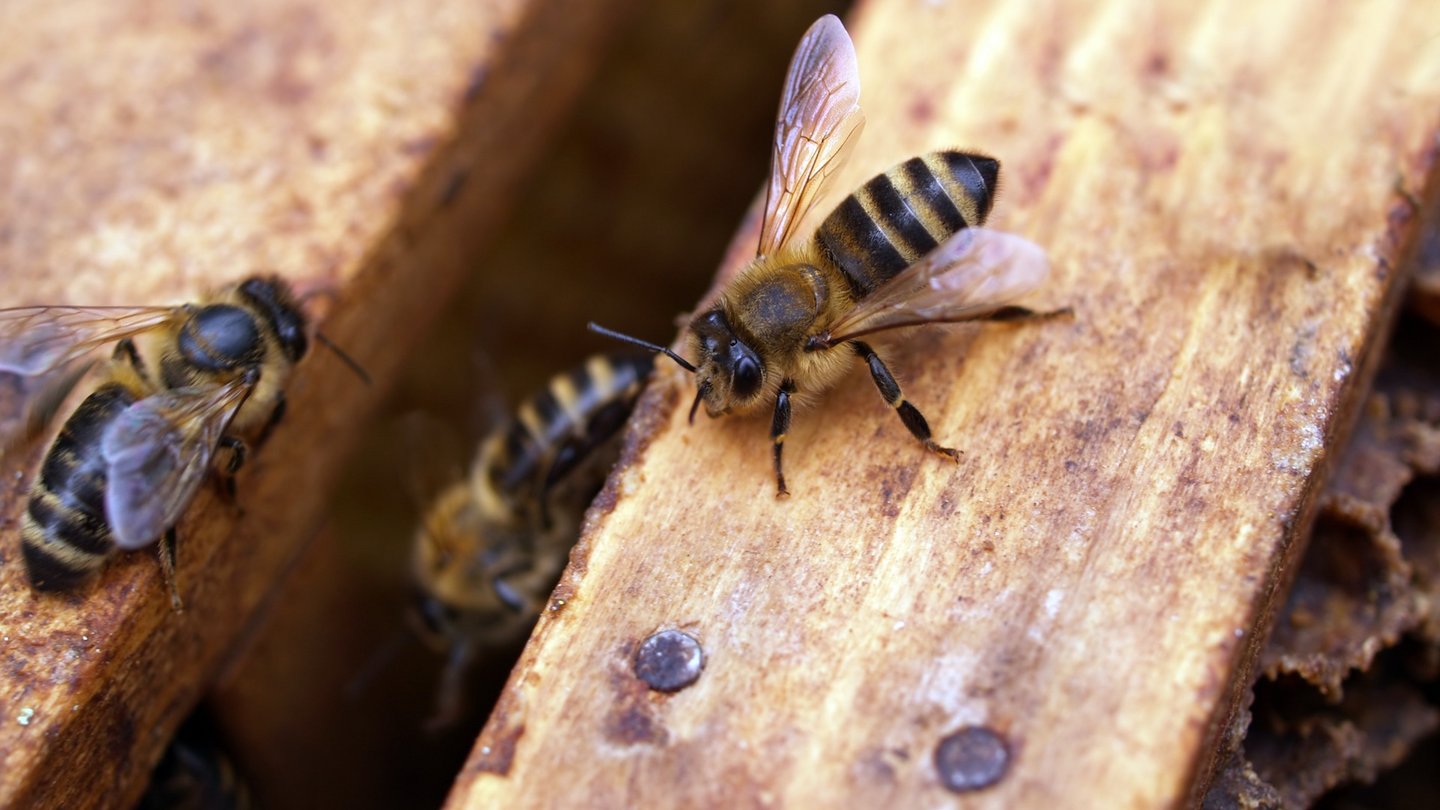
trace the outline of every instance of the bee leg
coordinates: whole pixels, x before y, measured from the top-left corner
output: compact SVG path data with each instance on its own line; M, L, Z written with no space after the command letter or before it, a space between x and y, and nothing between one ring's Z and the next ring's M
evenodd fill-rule
M271 413L256 440L256 447L263 446L274 430L282 420L287 410L287 401L283 392L277 391L275 395L275 404Z
M434 711L425 724L425 731L435 733L451 726L462 718L465 708L466 677L475 658L475 648L471 643L462 641L452 646L443 670Z
M490 584L498 598L505 607L517 614L524 614L529 606L529 601L521 591L507 581L512 576L533 571L535 567L535 558L532 548L517 547L511 543L502 548L491 547L482 557L482 563L489 576Z
M794 381L786 379L782 384L778 393L773 416L771 434L774 450L774 464L777 482L776 498L785 498L789 496L783 473L782 460L783 445L789 428L791 417L790 397L795 391Z
M941 446L934 441L927 421L919 411L905 399L898 383L888 368L869 345L860 341L854 341L850 344L855 347L856 352L868 365L873 379L882 396L891 407L895 409L901 420L913 435L922 442L927 449L959 463L959 452L953 449Z
M217 477L220 492L227 501L232 504L236 501L236 483L235 476L245 463L248 453L248 448L244 442L232 436L222 435L219 441L219 446L230 451L230 459Z
M550 506L550 495L558 483L579 463L585 452L585 448L579 440L572 438L560 445L550 466L544 473L539 491L538 504L538 517L542 531L548 531L554 526Z
M165 533L157 544L158 554L165 580L171 593L171 599L172 609L177 613L183 612L184 606L179 592L176 574L176 560L177 530L172 526Z
M133 339L127 337L117 343L112 359L125 362L132 367L141 378L150 384L154 383L143 360L139 354Z
M980 319L981 320L996 322L1005 322L1036 319L1041 320L1063 316L1073 316L1073 308L1065 307L1055 310L1041 312L1024 307L1011 305L1002 307Z

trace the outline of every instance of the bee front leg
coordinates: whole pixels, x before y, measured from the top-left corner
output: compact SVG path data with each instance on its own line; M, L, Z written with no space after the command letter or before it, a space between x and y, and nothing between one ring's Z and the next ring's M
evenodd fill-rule
M905 399L898 383L888 368L869 345L860 341L852 341L852 345L861 359L867 363L874 381L881 394L890 406L895 409L901 420L913 435L922 442L927 449L959 463L959 452L953 449L941 446L933 441L931 431L927 421L917 409Z
M783 473L782 460L783 445L789 428L791 417L790 397L795 391L794 381L786 379L782 384L777 396L772 422L771 436L774 450L774 464L777 483L777 498L786 498L789 494Z
M145 381L153 385L154 383L145 364L136 347L133 338L126 337L118 342L112 356L112 360L121 361L129 364L136 373Z

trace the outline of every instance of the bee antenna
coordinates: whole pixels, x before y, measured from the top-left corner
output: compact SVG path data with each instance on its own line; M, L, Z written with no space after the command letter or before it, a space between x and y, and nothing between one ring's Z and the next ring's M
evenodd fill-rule
M362 366L337 345L321 332L316 331L316 340L334 353L367 385L373 385L372 379Z
M655 352L664 354L690 373L695 373L697 370L695 366L672 350L666 347L644 341L600 326L593 322L589 322L588 329L593 332L617 340L647 349Z

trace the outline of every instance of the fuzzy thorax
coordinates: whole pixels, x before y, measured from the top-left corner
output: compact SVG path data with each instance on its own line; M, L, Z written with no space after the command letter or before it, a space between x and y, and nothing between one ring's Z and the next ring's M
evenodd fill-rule
M743 414L772 408L783 382L791 381L801 402L835 385L853 366L853 353L845 346L806 351L808 338L825 333L853 304L843 274L825 262L815 260L806 250L794 249L758 259L738 275L713 308L692 321L690 340L692 355L697 357L697 379L709 416L716 417L728 413ZM759 363L759 383L751 388L744 385L744 368L749 356Z

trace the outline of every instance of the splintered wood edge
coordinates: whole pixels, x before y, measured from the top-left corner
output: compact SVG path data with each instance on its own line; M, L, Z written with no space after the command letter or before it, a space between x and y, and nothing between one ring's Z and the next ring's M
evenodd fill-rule
M85 254L105 238L109 186L82 212L60 183L19 185L17 200L54 210L10 212L11 233L42 233L24 244L36 254L7 271L7 302L124 303L179 300L253 272L279 272L303 292L320 290L333 300L320 326L362 364L376 384L368 388L322 347L301 363L290 383L287 420L239 476L241 515L203 491L181 524L180 578L187 611L173 614L152 553L121 554L110 563L97 584L75 595L39 596L28 587L18 552L18 518L26 497L21 485L9 488L0 554L0 646L7 675L0 687L0 805L39 807L134 803L163 747L306 546L351 443L427 323L455 288L506 206L506 199L590 69L618 3L579 3L551 0L473 6L314 9L281 1L207 17L198 35L183 22L72 8L28 21L40 30L7 30L6 36L43 43L10 50L14 63L49 65L45 82L24 79L42 107L96 91L75 78L136 57L131 45L180 72L168 84L150 75L143 88L201 109L198 134L216 141L248 126L233 161L261 166L217 201L213 186L185 187L186 177L144 175L144 152L122 190L154 213L126 238L154 246L154 255ZM106 150L149 147L163 166L169 142L132 118L111 138L103 106L89 155L98 166L113 158ZM58 52L43 45L47 25L62 28L77 46ZM125 109L134 88L116 80L99 95ZM210 205L227 214L219 228L192 227L185 217L209 215ZM283 32L277 68L266 49ZM334 86L305 84L335 69ZM20 132L20 122L0 120L0 132ZM156 120L153 131L169 134L172 122ZM252 81L271 94L246 95ZM84 62L65 62L66 54L87 54ZM276 118L294 128L265 129ZM242 91L226 97L227 81Z

